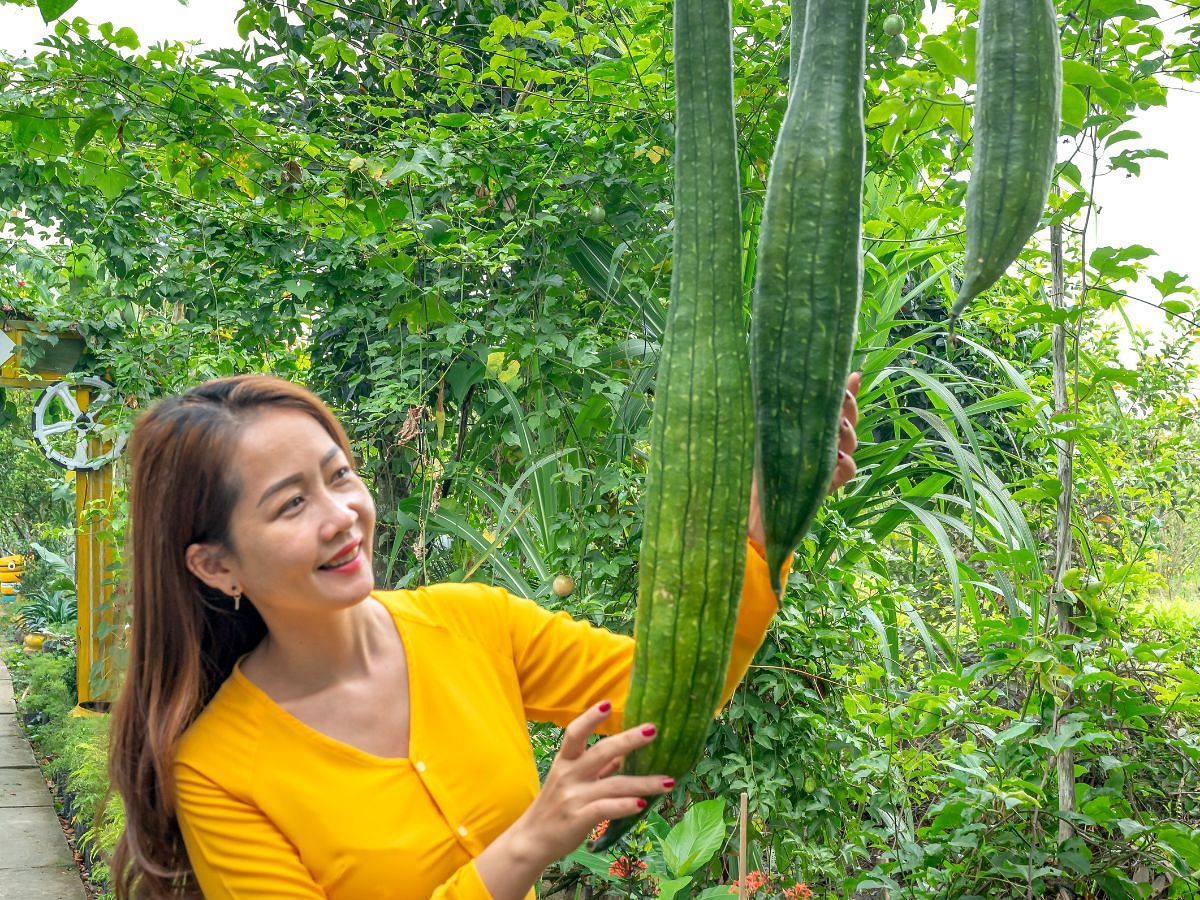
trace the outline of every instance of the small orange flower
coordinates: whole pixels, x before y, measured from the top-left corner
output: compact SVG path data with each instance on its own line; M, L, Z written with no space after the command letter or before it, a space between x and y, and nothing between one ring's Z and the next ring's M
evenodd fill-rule
M609 874L619 878L626 879L632 878L642 870L646 869L646 863L640 859L632 858L623 855L614 860L609 869Z
M809 900L813 896L813 892L805 882L799 882L792 887L784 890L784 897L788 900Z
M603 820L594 828L589 837L590 842L597 840L606 833L609 825L609 820Z
M755 870L747 874L745 886L748 893L753 894L767 885L769 880L767 876L759 870ZM737 893L741 882L736 879L730 886L730 893Z

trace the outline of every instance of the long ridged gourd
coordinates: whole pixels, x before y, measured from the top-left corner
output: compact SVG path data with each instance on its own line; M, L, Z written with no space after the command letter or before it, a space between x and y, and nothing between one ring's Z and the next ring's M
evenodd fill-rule
M1015 260L1038 225L1051 185L1060 121L1061 87L1061 57L1055 9L1052 0L982 0L977 43L976 78L977 83L972 142L974 155L966 200L966 253L963 281L950 315L952 325L974 297L994 283Z
M781 592L780 569L802 539L829 488L836 464L842 403L854 346L862 287L861 214L865 154L864 99L866 0L808 0L799 65L771 166L759 240L751 330L759 485L766 537L766 554L774 589Z
M624 719L626 728L641 722L656 722L658 738L625 758L624 773L684 776L701 757L727 674L742 582L753 451L749 364L742 285L740 187L735 128L730 0L676 0L674 7L676 109L675 212L671 298L657 377L645 498L645 520L639 559L639 591L635 622L635 655ZM612 821L593 850L611 847L641 816Z
M789 95L796 81L800 66L800 57L802 46L807 0L793 0L790 5L789 46Z

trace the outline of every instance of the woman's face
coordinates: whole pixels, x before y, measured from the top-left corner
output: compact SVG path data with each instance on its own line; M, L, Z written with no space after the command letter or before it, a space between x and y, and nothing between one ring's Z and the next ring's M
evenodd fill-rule
M230 523L231 548L188 555L190 569L207 583L229 594L234 584L268 617L272 612L332 610L349 607L363 600L373 588L371 557L375 510L371 496L334 439L312 417L291 409L265 411L246 422L232 466L239 492Z

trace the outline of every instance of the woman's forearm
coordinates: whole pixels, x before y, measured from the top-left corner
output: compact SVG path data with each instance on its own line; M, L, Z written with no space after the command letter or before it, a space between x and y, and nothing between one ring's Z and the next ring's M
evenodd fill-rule
M553 860L546 860L531 847L526 846L520 819L487 847L475 860L475 865L481 879L494 900L523 900L533 889L545 868Z

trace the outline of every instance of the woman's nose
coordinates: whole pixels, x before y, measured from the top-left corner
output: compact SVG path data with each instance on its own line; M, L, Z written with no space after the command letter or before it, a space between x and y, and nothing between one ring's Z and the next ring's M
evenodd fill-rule
M358 515L350 503L345 498L328 497L328 510L323 528L329 532L324 539L331 539L341 532L350 529L356 522Z

